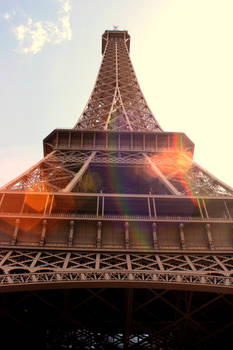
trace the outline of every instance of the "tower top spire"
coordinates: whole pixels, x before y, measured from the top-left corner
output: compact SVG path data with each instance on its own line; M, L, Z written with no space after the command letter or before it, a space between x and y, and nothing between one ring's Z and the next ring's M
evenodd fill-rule
M130 48L130 36L127 30L118 30L115 26L113 30L106 30L102 36L102 50L103 58L97 79L94 88L87 104L82 114L74 128L77 129L123 131L148 131L161 132L162 130L149 108L140 88L129 56Z

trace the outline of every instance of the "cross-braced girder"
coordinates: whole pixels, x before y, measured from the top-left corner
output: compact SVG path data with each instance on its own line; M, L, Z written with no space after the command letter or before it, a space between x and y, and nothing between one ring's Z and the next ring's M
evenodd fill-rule
M84 251L76 252L72 251L68 252L61 251L35 250L13 250L7 249L1 251L0 262L0 283L2 290L15 290L37 288L50 289L49 284L53 285L53 288L70 288L78 285L82 288L89 285L92 288L95 284L112 287L118 282L123 286L132 288L139 286L146 288L164 288L166 285L168 289L175 288L186 290L193 290L208 291L211 286L212 291L226 292L231 293L233 282L233 259L231 255L219 254L195 254L143 253L129 252L121 253Z
M85 192L85 188L90 192L113 192L118 190L114 183L115 179L127 178L124 173L124 169L129 172L130 179L126 185L129 189L120 188L121 193L126 193L130 192L135 193L155 193L193 196L233 196L233 191L230 187L223 183L197 164L183 152L175 151L155 154L147 152L131 152L127 151L115 152L113 151L57 150L51 153L36 165L20 176L3 187L2 190L24 191L47 192L63 191L68 192ZM143 184L133 190L129 190L131 185L136 181ZM106 187L106 175L114 186Z

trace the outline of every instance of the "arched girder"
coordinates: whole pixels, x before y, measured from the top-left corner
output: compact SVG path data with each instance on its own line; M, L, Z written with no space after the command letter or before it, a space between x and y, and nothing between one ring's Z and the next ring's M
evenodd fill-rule
M2 292L26 290L38 290L84 288L119 288L120 283L121 288L134 288L159 289L206 292L221 293L226 293L233 294L233 277L226 276L223 274L202 274L196 273L169 272L156 272L140 271L136 272L132 271L113 271L109 270L90 271L83 270L79 271L61 271L30 273L19 273L0 275L0 284Z

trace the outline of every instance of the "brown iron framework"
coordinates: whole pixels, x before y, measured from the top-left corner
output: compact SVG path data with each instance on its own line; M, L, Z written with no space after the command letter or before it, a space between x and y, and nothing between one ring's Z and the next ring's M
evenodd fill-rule
M81 116L73 129L56 129L44 139L44 158L24 173L1 188L0 195L0 317L3 325L7 346L11 345L10 330L14 330L19 341L30 348L35 336L38 340L37 349L164 349L217 349L231 340L233 308L233 240L232 235L233 213L233 189L215 177L193 161L194 144L184 133L164 132L152 114L139 87L129 56L130 38L127 31L105 31L102 38L103 59L93 91Z

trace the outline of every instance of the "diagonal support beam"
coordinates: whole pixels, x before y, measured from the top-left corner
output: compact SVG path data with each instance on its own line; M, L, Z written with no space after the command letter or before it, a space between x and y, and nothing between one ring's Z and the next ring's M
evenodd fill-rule
M221 180L219 179L211 173L202 167L194 161L192 159L192 164L195 166L208 176L213 180L220 184L222 186L226 189L230 191L232 194L233 192L233 188ZM189 162L190 160L190 159L185 153L184 156Z
M95 290L89 289L87 290L95 297L99 299L104 303L110 307L114 310L118 312L119 314L120 312L120 311L115 305L110 302L105 298L100 295L98 295L100 294L93 291Z
M39 295L37 291L32 291L34 292L30 292L31 295L38 299L46 305L57 312L59 316L61 316L65 317L66 320L70 322L77 327L87 327L77 319L72 317L71 313L69 313L65 312L64 305L60 307L58 307L54 304L45 298L40 295Z
M93 151L89 157L85 162L81 168L76 174L74 177L62 191L63 192L71 192L72 190L78 182L83 175L87 169L91 161L92 161L96 154L96 151Z
M176 195L180 195L180 193L171 183L161 172L158 168L153 162L147 154L143 154L146 159L150 164L152 168L159 178L163 183L172 193Z
M15 185L16 184L26 176L36 169L44 162L50 158L54 155L56 151L54 151L50 153L45 157L39 161L27 170L17 177L5 184L4 186L0 187L0 191L2 191L6 190L10 187Z
M80 302L74 306L73 307L71 312L73 312L79 308L83 305L87 304L90 300L96 297L98 297L96 296L100 294L106 289L104 288L103 288L99 290L93 294L93 293L91 294L90 292L91 295L86 298L81 300L81 302ZM88 290L90 291L89 288Z
M124 349L128 349L129 343L129 339L131 326L132 320L132 314L133 296L133 289L131 288L125 290L125 312L124 316L125 320L124 329Z

